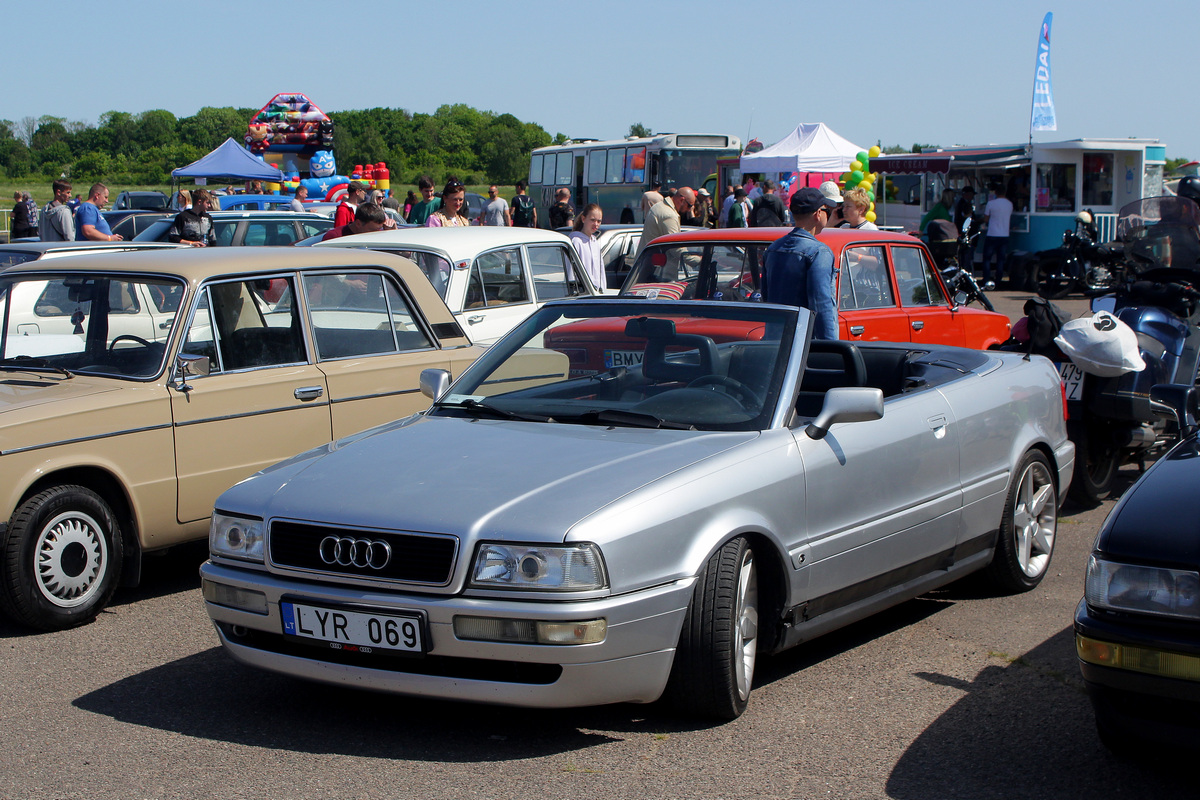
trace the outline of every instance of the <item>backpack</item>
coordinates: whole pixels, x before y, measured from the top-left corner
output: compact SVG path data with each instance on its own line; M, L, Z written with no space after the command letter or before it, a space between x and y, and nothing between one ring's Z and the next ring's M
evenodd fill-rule
M513 226L520 227L532 227L533 211L534 206L531 198L526 195L516 195L513 200Z
M750 224L754 227L777 227L782 225L783 221L776 212L772 206L768 205L766 199L769 195L763 195L756 200L752 208Z

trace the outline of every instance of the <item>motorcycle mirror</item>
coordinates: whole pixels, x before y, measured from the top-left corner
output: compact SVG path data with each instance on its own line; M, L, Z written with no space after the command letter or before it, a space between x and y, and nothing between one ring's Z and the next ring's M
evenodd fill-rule
M969 295L964 291L959 291L954 294L953 300L956 307L966 305L969 300Z
M964 220L962 227L962 234L965 236L969 234L971 228L972 220L969 216Z
M1090 304L1092 312L1104 311L1115 315L1116 311L1116 298L1115 294L1107 294L1098 296L1092 298Z

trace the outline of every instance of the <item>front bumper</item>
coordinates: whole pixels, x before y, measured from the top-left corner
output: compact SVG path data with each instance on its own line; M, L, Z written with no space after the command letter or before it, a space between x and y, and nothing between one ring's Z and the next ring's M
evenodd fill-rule
M685 580L622 595L588 601L520 600L404 594L293 579L206 562L201 568L202 580L266 594L267 613L262 615L205 601L205 607L216 626L222 645L236 660L251 666L310 680L418 696L524 706L571 707L621 702L653 702L665 688L694 580ZM427 654L420 658L352 654L304 644L283 636L279 602L284 598L320 605L350 605L382 612L418 612L426 618ZM458 615L560 621L606 618L607 635L601 643L581 645L540 645L461 640L454 634L453 619Z
M1058 496L1060 510L1067 498L1066 489L1070 484L1074 472L1076 456L1075 443L1067 439L1055 451L1054 455L1058 470L1058 481L1057 485L1059 489Z

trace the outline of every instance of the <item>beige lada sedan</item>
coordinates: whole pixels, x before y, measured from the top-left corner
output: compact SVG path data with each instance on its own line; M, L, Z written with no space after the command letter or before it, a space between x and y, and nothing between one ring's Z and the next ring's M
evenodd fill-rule
M20 265L0 274L0 611L17 623L44 630L68 628L94 619L120 585L137 585L143 554L207 536L214 499L226 488L281 459L427 407L419 388L419 372L431 367L457 374L479 354L425 276L407 259L367 250L240 248L84 256Z

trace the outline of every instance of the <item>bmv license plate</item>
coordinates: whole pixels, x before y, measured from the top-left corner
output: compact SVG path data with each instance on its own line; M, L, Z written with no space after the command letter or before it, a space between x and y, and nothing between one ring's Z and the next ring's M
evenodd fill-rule
M633 367L641 364L644 356L644 351L610 350L606 350L604 356L606 368L624 367Z
M417 653L424 653L420 616L370 613L338 608L326 608L285 601L280 605L284 634L327 643L331 648L366 653L383 651Z
M1068 400L1080 400L1082 397L1082 387L1084 379L1084 374L1082 370L1072 363L1067 362L1059 365L1059 369L1062 382L1065 388Z

